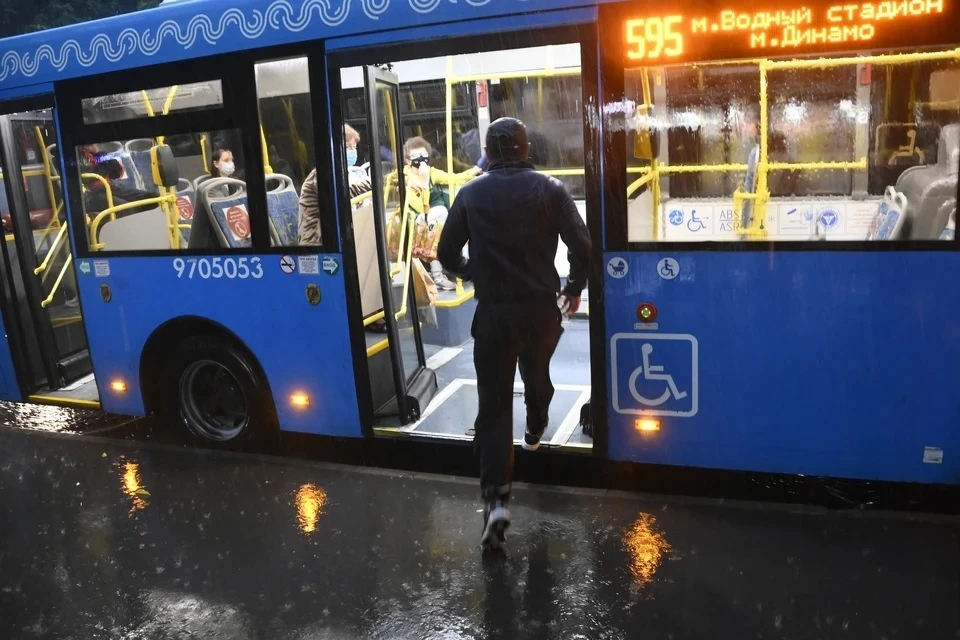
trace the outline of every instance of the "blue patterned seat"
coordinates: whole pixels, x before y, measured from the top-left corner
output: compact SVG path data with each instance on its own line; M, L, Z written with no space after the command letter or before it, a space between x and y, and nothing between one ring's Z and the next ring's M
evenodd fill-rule
M281 174L271 174L266 176L267 188L267 204L271 227L272 244L282 246L296 246L298 241L299 197L290 178Z

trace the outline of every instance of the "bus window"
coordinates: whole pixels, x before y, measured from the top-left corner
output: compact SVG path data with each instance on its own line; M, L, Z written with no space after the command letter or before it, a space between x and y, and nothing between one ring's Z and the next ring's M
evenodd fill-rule
M401 138L405 141L418 136L430 144L431 165L453 173L461 173L478 164L483 154L483 139L488 123L505 116L520 118L526 125L531 144L530 160L538 170L556 175L576 199L584 198L582 116L579 44L560 45L451 56L452 75L447 76L446 57L394 62L392 69L401 79L400 96ZM362 75L359 69L343 69L343 105L345 122L367 139L362 90ZM516 78L517 60L523 60L522 68L529 69L529 75ZM450 90L450 112L448 117L446 95L448 79ZM365 164L370 159L361 154L357 164ZM452 130L447 131L447 117Z
M316 155L313 143L313 128L308 61L306 57L260 62L256 66L257 93L261 128L260 134L266 157L267 205L274 242L278 246L295 246L299 244L320 245L319 220L320 215L316 181L317 177ZM316 233L302 239L298 237L301 198L305 207L304 216L316 218ZM323 214L334 215L330 208Z
M948 237L955 204L960 123L960 63L938 52L917 52L918 61L904 64L896 51L885 65L883 52L868 66L854 56L840 57L823 69L798 60L771 59L626 69L623 114L626 134L627 236L629 242L670 241L868 240L881 239L935 240Z
M204 82L149 89L141 91L107 95L82 99L83 124L111 122L193 110L223 106L223 93L220 79Z
M857 97L856 66L826 69L788 69L768 73L770 114L769 156L770 162L799 163L854 161L857 111L854 107ZM852 194L852 172L838 170L786 170L770 171L769 186L771 197L785 197L848 196Z
M88 235L91 251L222 249L251 248L251 235L240 131L228 130L96 143L77 147L76 154L81 175L82 203L88 226Z

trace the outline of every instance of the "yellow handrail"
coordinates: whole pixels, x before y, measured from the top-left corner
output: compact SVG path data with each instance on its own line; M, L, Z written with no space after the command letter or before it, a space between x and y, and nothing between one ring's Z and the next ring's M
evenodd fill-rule
M122 204L105 209L98 214L90 224L89 234L91 251L97 251L105 247L105 245L97 242L97 235L100 225L107 216L111 216L115 220L116 213L140 207L151 204L161 205L165 203L174 203L176 199L176 195L169 195L160 196Z
M410 274L412 266L412 261L408 260L405 265L404 272L405 272L403 289L400 309L395 314L395 318L398 319L402 317L406 314L407 300L409 288ZM364 319L363 326L366 327L385 317L385 312L382 310ZM410 233L408 243L408 254L412 253L414 234Z
M39 266L34 269L34 274L39 275L45 271L46 271L49 265L59 248L60 244L65 236L67 225L62 225L46 257Z
M362 203L364 201L372 198L372 191L368 191L357 196L351 199L350 202L352 206L355 206Z
M45 308L52 302L56 292L59 287L66 272L69 268L71 266L73 257L69 252L63 266L54 284L48 297L41 301L41 307Z
M260 127L260 133L262 152L264 160L264 167L265 173L273 173L273 170L269 163L268 148L265 136L262 125Z
M475 289L465 290L461 281L458 277L457 282L457 297L449 300L437 300L434 304L439 308L449 308L458 306L475 297Z
M44 176L52 213L50 221L44 230L39 241L36 244L36 251L38 256L41 247L53 229L61 226L59 218L65 203L61 201L58 205L56 199L56 192L53 185L54 179L60 176L53 176L52 170L52 166L42 132L39 126L34 126L34 134L41 149L43 164L43 168L39 175ZM23 172L24 176L31 175L36 175L33 170Z
M112 188L109 181L101 175L93 173L82 173L80 178L99 181L103 186L105 191L108 208L113 208L113 201Z
M154 117L155 115L152 105L146 90L141 90L140 94L143 101L145 105L146 112L148 117Z
M210 166L207 155L207 138L206 134L201 134L200 139L200 143L203 166L205 171L210 171Z

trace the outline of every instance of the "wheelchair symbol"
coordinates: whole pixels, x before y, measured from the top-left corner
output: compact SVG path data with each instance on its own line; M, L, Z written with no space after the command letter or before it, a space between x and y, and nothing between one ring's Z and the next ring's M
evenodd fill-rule
M677 260L668 257L660 260L657 265L657 271L662 279L671 280L677 277L680 271L680 266Z
M670 210L668 217L670 223L675 226L678 226L682 224L684 219L684 214L682 210Z
M653 352L653 345L648 343L641 346L643 364L635 369L628 380L628 387L631 394L638 403L650 407L656 407L662 404L672 396L676 401L687 397L687 392L679 390L672 376L663 372L665 368L661 365L650 365L650 356ZM666 382L666 387L661 395L654 399L648 398L640 394L636 386L637 380L641 374L648 381L659 381Z
M696 209L691 210L691 215L690 219L687 223L687 227L689 231L693 232L697 232L706 228L706 224L702 220L697 217Z

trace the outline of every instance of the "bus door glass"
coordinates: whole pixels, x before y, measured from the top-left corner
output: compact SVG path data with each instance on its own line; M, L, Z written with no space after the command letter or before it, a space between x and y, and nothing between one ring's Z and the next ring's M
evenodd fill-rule
M435 379L425 368L425 359L418 315L416 290L428 280L420 273L421 265L410 257L413 247L413 217L406 212L410 195L402 151L399 111L399 83L396 75L375 67L367 67L364 74L367 144L373 216L375 220L383 325L388 343L396 403L387 403L384 413L398 413L401 423L405 424L417 419L436 389Z
M0 138L3 142L4 179L3 224L6 236L5 257L13 293L11 297L22 337L18 346L23 356L23 372L29 392L54 391L67 387L79 388L92 372L81 315L61 187L52 108L3 113L0 117ZM89 400L96 400L95 387L90 384L94 396Z

